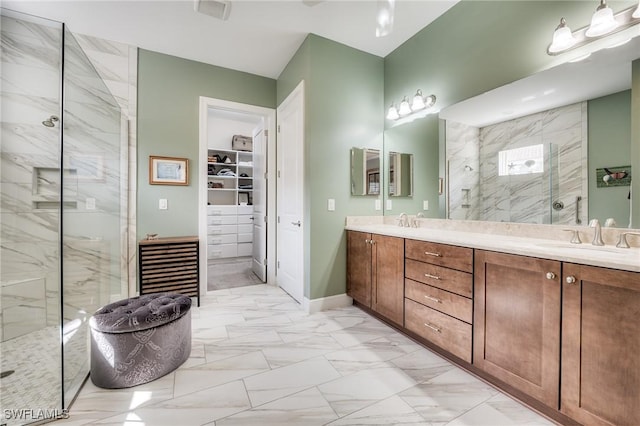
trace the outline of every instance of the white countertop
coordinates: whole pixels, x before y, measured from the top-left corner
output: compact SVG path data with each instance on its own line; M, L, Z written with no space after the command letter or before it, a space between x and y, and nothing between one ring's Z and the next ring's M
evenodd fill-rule
M409 228L386 224L357 224L353 223L347 225L345 229L350 230L446 244L548 259L636 272L640 272L640 248L635 247L626 249L618 248L614 245L594 246L588 242L580 244L572 244L568 241L549 239L525 237L487 233L450 230L430 227Z

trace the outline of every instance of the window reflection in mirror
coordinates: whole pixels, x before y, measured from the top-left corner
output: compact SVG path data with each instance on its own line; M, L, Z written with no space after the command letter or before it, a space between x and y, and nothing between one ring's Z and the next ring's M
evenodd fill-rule
M351 194L360 196L369 195L380 195L380 151L375 149L359 148L351 148Z
M388 190L389 196L400 197L411 197L413 194L413 154L390 152L389 155L389 185Z

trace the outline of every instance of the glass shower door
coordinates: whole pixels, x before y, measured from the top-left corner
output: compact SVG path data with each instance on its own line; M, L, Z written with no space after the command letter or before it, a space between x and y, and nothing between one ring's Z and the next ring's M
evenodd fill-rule
M64 37L63 126L62 161L64 167L62 193L63 202L62 223L62 271L63 377L64 405L68 406L87 375L89 367L88 353L89 339L88 318L99 308L113 299L120 299L122 271L121 243L126 230L121 212L124 192L121 187L123 166L121 140L121 111L116 101L70 31L65 29Z

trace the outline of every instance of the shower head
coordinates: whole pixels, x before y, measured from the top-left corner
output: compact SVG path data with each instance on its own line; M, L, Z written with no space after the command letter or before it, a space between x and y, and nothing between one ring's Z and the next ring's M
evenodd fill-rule
M55 123L59 121L59 119L57 116L53 115L50 116L50 117L42 122L43 125L50 128L55 126Z

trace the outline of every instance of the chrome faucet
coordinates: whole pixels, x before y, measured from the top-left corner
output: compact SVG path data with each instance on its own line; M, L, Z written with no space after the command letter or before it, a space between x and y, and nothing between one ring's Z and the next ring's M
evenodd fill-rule
M409 227L408 217L406 213L401 213L398 218L398 225L402 227Z
M626 237L629 235L638 236L640 236L640 233L628 232L624 232L619 235L619 239L616 245L616 247L621 248L630 248L630 246L628 242Z
M603 246L605 245L602 239L601 230L601 226L598 220L599 219L592 219L589 223L589 227L595 228L594 239L593 237L592 245L599 246Z
M420 227L419 226L418 218L424 218L424 214L422 212L418 212L415 217L414 216L411 220L411 227L416 228Z

